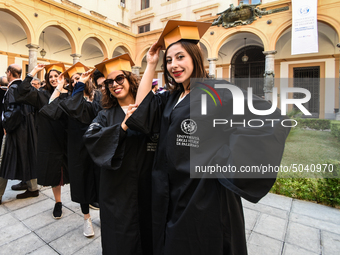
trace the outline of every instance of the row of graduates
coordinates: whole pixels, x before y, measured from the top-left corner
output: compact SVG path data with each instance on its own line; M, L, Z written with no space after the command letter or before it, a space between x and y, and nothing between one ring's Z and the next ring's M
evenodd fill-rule
M87 177L84 168L89 164L87 152L100 170L99 196L103 254L247 254L241 197L257 203L270 189L276 178L245 179L221 176L214 179L190 178L190 167L193 162L199 165L231 165L235 166L268 164L279 165L289 130L276 123L272 126L266 125L256 129L244 127L219 128L214 135L208 132L196 132L201 147L192 147L176 142L178 136L194 134L195 130L186 130L182 123L201 115L200 106L191 107L191 102L199 102L204 90L196 89L190 82L192 78L207 79L202 54L197 44L211 24L199 22L169 21L158 41L152 46L147 54L147 66L141 80L131 72L132 60L127 54L99 63L96 67L105 77L101 104L86 90L90 72L78 73L79 78L71 93L64 93L63 76L58 74L56 66L47 73L56 79L54 92L32 92L32 88L27 85L31 77L27 77L17 90L17 100L34 106L39 112L39 122L45 132L54 132L47 141L48 134L41 135L38 127L38 161L44 162L38 170L38 184L60 186L60 181L67 182L67 165L70 179L72 200L81 203L89 203L75 196L80 192L83 198L88 191L89 185L82 191L76 183L83 178L94 179L94 173ZM163 61L165 82L171 85L169 91L155 95L151 90L160 50L165 50ZM233 118L231 92L216 89L225 108L224 117ZM245 119L258 118L282 119L281 112L277 110L268 116L253 116L245 104ZM254 108L263 110L272 107L266 100L253 96ZM65 128L62 124L63 118L68 118L68 164L65 163ZM218 109L208 102L212 120L218 114ZM33 71L32 76L43 67L38 65ZM208 120L203 118L197 118L203 123Z
M102 100L104 109L100 111L84 135L85 144L91 157L101 168L100 194L102 243L103 254L155 254L159 255L188 254L247 254L244 221L241 197L255 203L268 193L275 181L276 173L243 175L237 174L217 175L213 178L208 178L209 174L193 178L191 174L194 166L232 165L238 169L242 166L279 165L283 155L285 140L291 128L282 127L281 120L285 117L268 102L256 96L252 97L254 108L260 110L273 109L272 113L265 116L257 116L251 112L246 101L242 102L246 113L242 116L234 116L233 111L234 99L230 90L215 88L216 94L220 95L221 107L216 107L213 100L207 101L208 116L201 115L201 97L206 94L206 90L199 89L202 83L213 89L215 83L225 84L225 81L211 81L204 67L202 52L197 44L211 24L202 22L178 21L169 20L158 41L152 45L147 54L147 65L140 82L131 71L132 60L126 55L95 65L105 76L106 100ZM275 119L279 121L255 128L247 126L221 126L213 130L206 124L222 117L241 123L253 119ZM152 92L152 81L156 74L160 50L165 50L163 60L165 84L169 84L169 91L156 94ZM194 138L200 145L178 142L178 137ZM200 82L196 82L191 78L198 78ZM243 90L245 99L248 93Z
M98 201L99 171L89 156L82 141L82 136L91 121L101 109L100 99L102 93L94 88L88 80L81 91L88 95L88 100L80 101L79 105L90 103L88 115L91 119L83 122L77 121L73 115L62 111L59 105L50 104L59 94L57 86L60 82L64 82L64 76L70 78L70 83L66 86L62 85L59 101L71 99L74 87L82 72L89 69L79 63L66 70L63 64L38 65L30 72L22 82L18 79L15 86L11 85L6 92L10 107L5 107L3 122L8 133L4 153L1 171L1 175L6 179L18 179L24 182L37 178L40 185L47 186L52 186L53 193L56 201L52 214L55 219L62 218L61 186L71 182L71 197L73 201L80 203L84 218L84 235L89 237L94 235L89 210L89 204L93 204ZM44 87L37 89L31 85L32 78L45 67L46 73L45 77L47 82ZM95 82L104 80L103 75L99 72L94 76ZM53 116L45 114L43 109L49 110L54 109L57 113ZM27 190L24 197L36 196L38 191L31 192Z
M156 143L139 132L126 132L122 126L128 116L127 111L132 109L127 106L135 100L138 86L140 79L131 72L132 61L128 54L104 62L101 66L95 66L101 71L95 70L90 72L88 68L79 62L66 70L62 62L46 66L42 64L37 65L15 89L13 93L17 104L34 107L38 134L36 152L38 184L52 187L56 202L53 212L53 217L59 220L62 216L61 187L65 184L70 183L72 201L80 203L84 218L84 235L91 238L94 234L89 211L89 204L100 199L101 208L100 213L103 244L103 250L110 254L116 249L116 254L139 254L143 250L139 247L143 245L144 254L152 254L151 223L151 170ZM95 123L105 120L104 128L93 136L87 136L88 150L84 147L83 136L86 130L91 133L93 126L88 126L96 116L100 119ZM34 76L45 68L47 83L45 87L38 90L31 86L31 82ZM33 177L18 175L6 178L25 180ZM112 89L114 81L119 85L127 83L120 90ZM153 151L146 151L147 141L153 143ZM126 160L125 154L133 155L136 160ZM114 70L109 76L105 67L109 64L109 70ZM97 89L93 87L90 81L92 75ZM121 74L116 76L113 82L109 77L117 73ZM65 77L70 78L70 83L65 86ZM32 160L35 150L31 148ZM25 125L25 129L31 129L30 125ZM105 80L103 72L108 79Z

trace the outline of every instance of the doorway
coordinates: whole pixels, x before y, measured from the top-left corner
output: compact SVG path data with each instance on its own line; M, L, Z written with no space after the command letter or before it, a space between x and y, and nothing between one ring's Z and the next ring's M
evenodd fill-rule
M259 46L246 46L237 51L234 55L231 61L231 82L237 85L246 91L248 86L253 88L253 94L261 97L265 95L263 90L264 84L264 79L263 75L265 71L265 56L263 53L264 49ZM244 55L248 55L248 61L244 62L242 59Z
M306 109L313 115L305 117L319 118L320 112L320 106L319 108L320 102L320 66L308 66L306 67L293 67L293 81L294 87L297 87L307 89L311 94L311 99L307 102L303 104ZM293 98L299 99L305 97L305 95L301 93L294 93ZM295 106L294 104L294 108L298 108Z

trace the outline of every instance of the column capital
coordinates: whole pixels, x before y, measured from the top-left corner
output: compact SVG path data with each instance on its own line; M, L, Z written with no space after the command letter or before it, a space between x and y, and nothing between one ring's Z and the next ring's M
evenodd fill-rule
M37 50L40 46L35 44L27 44L26 47L28 47L30 50L33 49Z
M77 53L69 55L74 58L79 58L83 56L80 54L75 54Z
M263 51L263 54L266 55L274 55L278 52L275 50L271 51Z
M217 61L219 59L217 58L209 58L207 59L210 63L210 61Z

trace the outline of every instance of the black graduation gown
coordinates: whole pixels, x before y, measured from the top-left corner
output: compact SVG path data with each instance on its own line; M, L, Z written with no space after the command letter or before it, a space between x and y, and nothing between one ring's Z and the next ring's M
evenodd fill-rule
M193 161L198 161L200 165L213 165L217 163L221 165L253 165L260 154L264 163L269 162L275 165L279 164L283 153L285 139L289 131L276 124L274 128L265 127L254 131L248 128L230 128L222 127L216 132L222 132L217 138L209 132L200 132L199 137L200 146L206 149L184 146L176 142L177 136L186 135L181 128L182 121L196 117L197 125L197 130L207 121L207 117L201 117L201 99L202 90L195 89L174 108L182 91L176 91L171 94L167 92L154 95L151 91L146 97L126 123L130 129L139 130L145 133L160 131L158 146L155 157L155 162L152 173L152 192L153 196L152 207L154 254L180 255L189 254L212 254L216 255L229 254L247 254L243 212L240 196L252 202L256 202L266 194L274 183L275 179L244 179L230 178L208 179L191 179L189 170ZM229 91L219 91L225 108L230 110L224 114L226 119L233 119L232 110L232 97ZM268 103L257 97L253 97L255 109L268 109ZM213 117L212 110L218 108L208 104L210 117L209 122ZM271 117L277 119L282 118L278 109ZM193 103L190 110L190 99L193 95ZM245 118L254 117L247 112ZM210 145L208 150L206 144Z
M40 113L53 119L59 119L64 111L68 116L68 123L67 127L68 139L68 162L71 196L72 201L79 203L90 203L98 201L98 193L99 179L95 172L95 165L88 153L82 138L89 125L98 113L101 108L100 103L100 98L99 94L96 94L92 103L85 100L83 96L83 91L73 96L62 100L58 98L54 99L49 105L45 105L40 111Z
M37 172L38 184L45 186L57 186L60 184L65 184L69 183L69 180L67 166L67 157L66 153L67 145L67 135L65 132L65 127L66 123L65 120L52 120L42 115L38 112L44 105L48 104L51 93L46 90L36 90L30 83L33 77L26 76L25 80L19 85L15 93L16 100L32 106L36 109L37 113L36 117L38 130L37 157Z
M8 179L13 179L25 181L37 178L36 167L36 149L37 135L34 125L34 109L30 106L15 101L14 92L22 81L18 80L13 82L7 91L4 98L2 127L7 131L4 153L1 166L1 177Z
M2 116L3 108L3 103L2 105L4 95L6 91L7 90L0 89L0 97L1 107L0 116ZM2 124L2 120L0 117L0 140L2 141L3 136L4 134ZM1 151L1 147L0 149Z
M102 242L103 254L132 255L142 254L147 255L152 254L151 213L151 170L156 144L145 135L139 132L130 130L125 131L121 128L121 124L125 117L125 114L119 105L110 109L100 111L84 135L85 144L94 162L101 167L99 203L100 203L101 232Z

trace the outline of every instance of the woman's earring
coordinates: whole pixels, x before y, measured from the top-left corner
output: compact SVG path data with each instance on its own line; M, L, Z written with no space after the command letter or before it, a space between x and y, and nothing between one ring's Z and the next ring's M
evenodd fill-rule
M113 96L110 92L110 98L113 98Z

